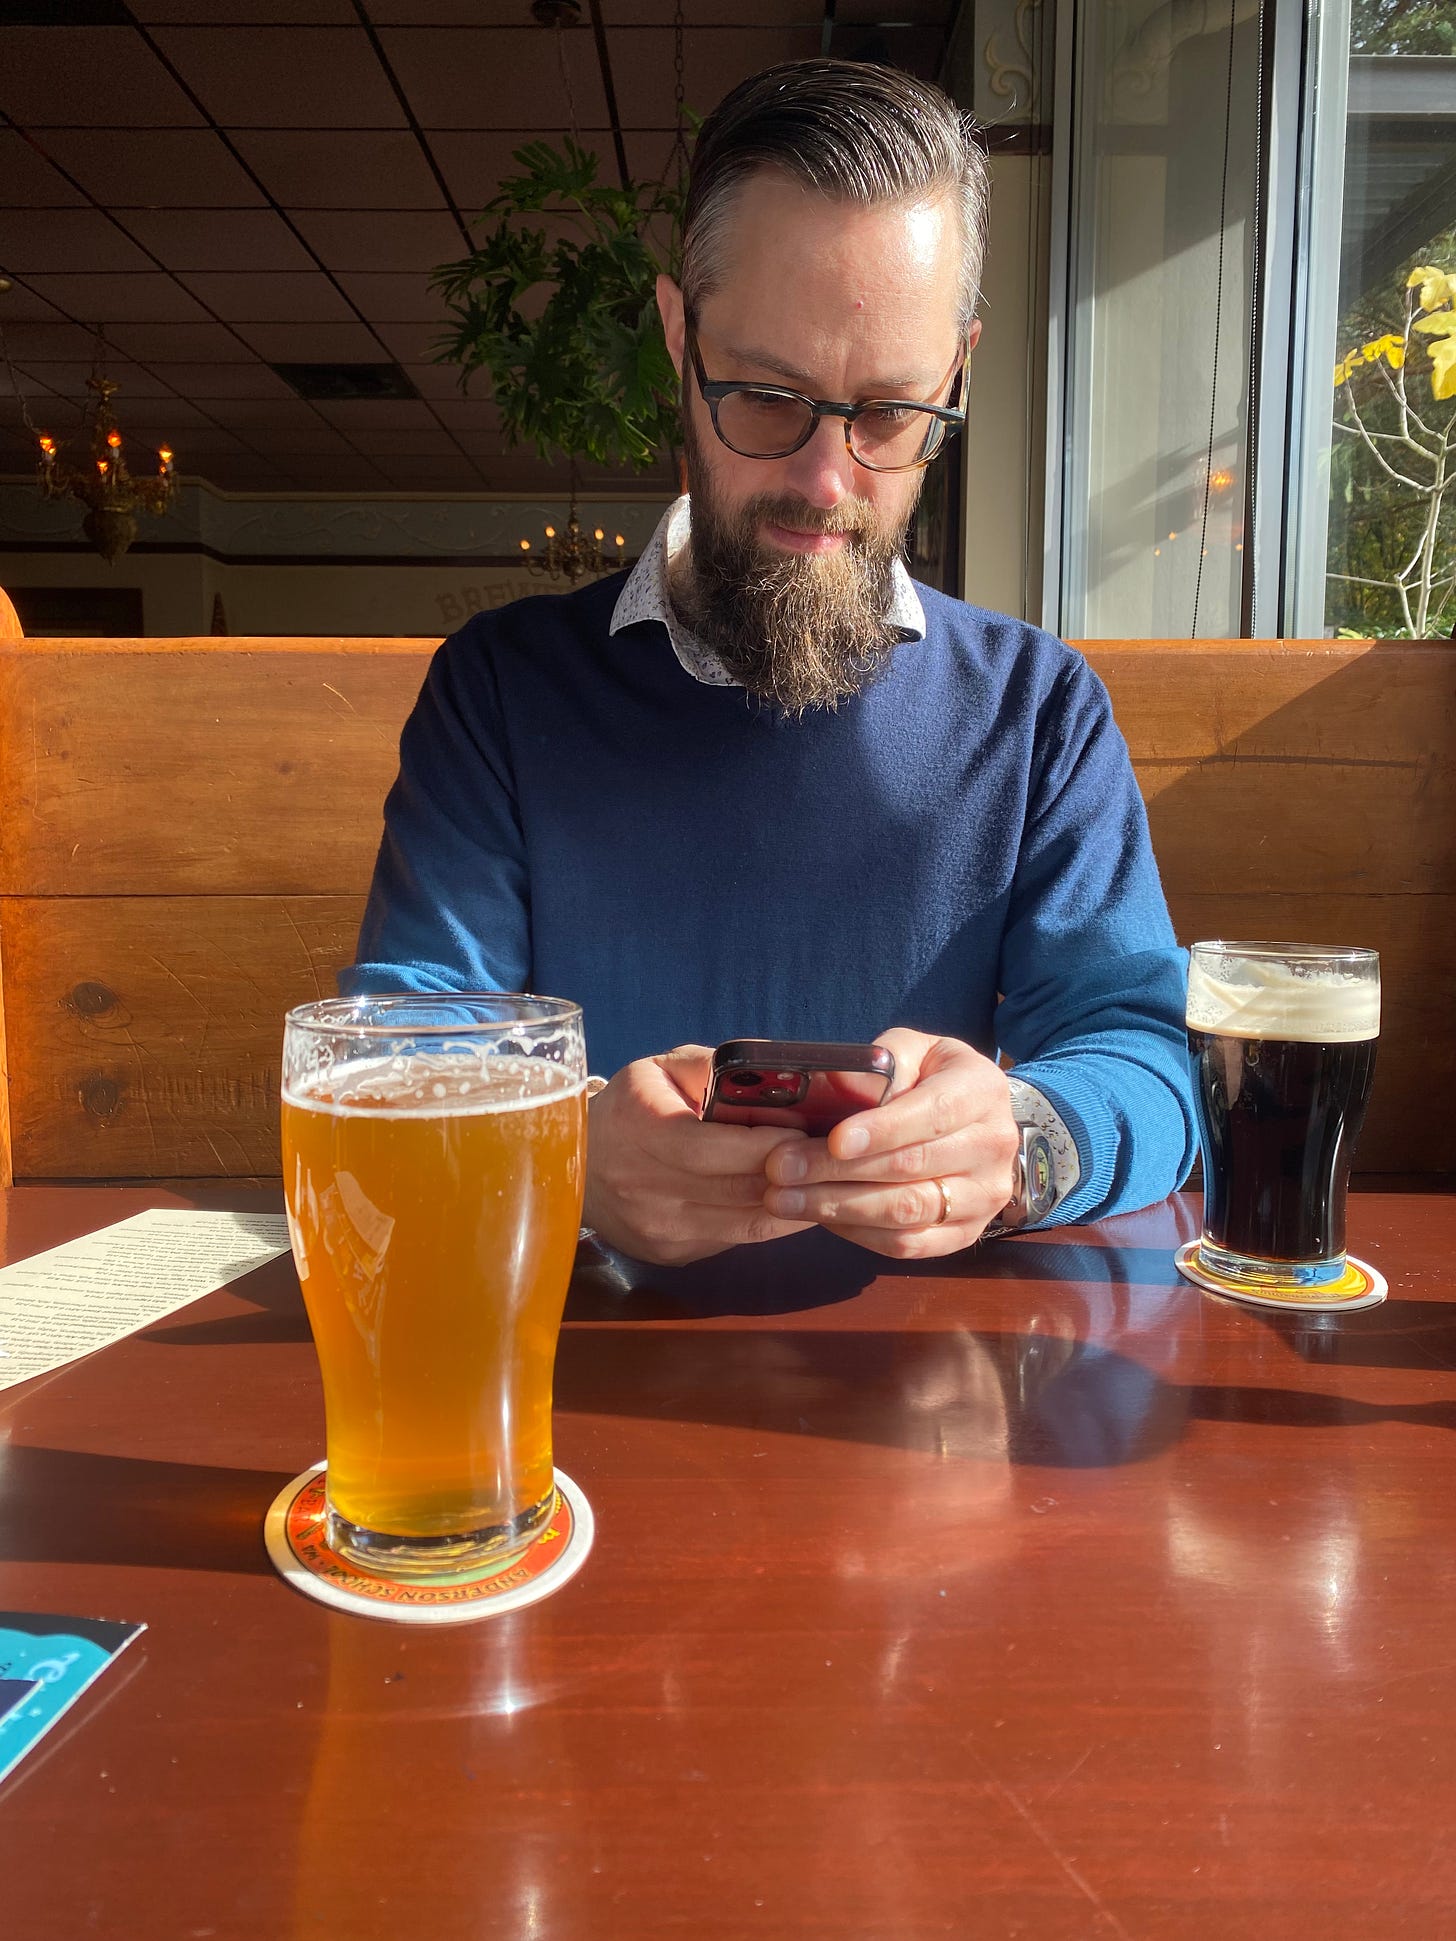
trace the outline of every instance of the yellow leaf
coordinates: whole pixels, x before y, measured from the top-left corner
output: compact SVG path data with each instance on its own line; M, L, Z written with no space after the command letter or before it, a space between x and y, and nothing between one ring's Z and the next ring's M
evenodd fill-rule
M1414 327L1428 337L1436 340L1429 345L1432 362L1432 395L1438 401L1456 396L1456 311L1417 319Z
M1431 347L1432 365L1432 395L1437 401L1456 397L1456 340L1447 340Z
M1437 309L1448 300L1456 300L1456 276L1450 275L1434 266L1423 266L1411 271L1407 281L1407 289L1419 288L1419 301L1421 308L1429 312Z

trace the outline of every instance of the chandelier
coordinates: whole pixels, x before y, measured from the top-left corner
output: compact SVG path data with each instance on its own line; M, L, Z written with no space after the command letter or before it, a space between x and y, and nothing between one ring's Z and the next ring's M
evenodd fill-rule
M619 569L624 565L625 537L619 533L614 536L615 555L603 552L604 528L596 527L590 537L581 528L577 513L575 489L573 485L565 531L561 534L553 524L545 524L545 544L539 552L532 552L532 541L523 537L519 543L527 571L534 575L574 585L580 580Z
M45 498L73 498L88 508L82 529L96 551L112 564L130 547L137 534L136 511L159 517L166 510L174 495L173 451L165 445L159 449L157 475L137 479L128 471L123 450L123 440L109 401L120 387L104 375L99 352L96 368L86 382L94 400L83 413L83 430L90 430L91 465L78 469L65 465L51 435L36 432L40 450L39 479Z

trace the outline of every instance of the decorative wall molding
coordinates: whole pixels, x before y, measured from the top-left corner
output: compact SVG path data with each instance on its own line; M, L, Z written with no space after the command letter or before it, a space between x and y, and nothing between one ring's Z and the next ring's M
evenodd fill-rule
M314 495L292 497L224 494L201 482L184 481L168 514L144 523L140 539L149 550L200 551L223 561L384 560L519 559L522 537L541 545L545 523L565 524L566 499L406 496L359 499ZM32 478L0 478L0 549L13 550L75 543L79 550L91 550L80 534L80 509L42 498ZM661 493L579 501L582 525L624 535L629 558L642 552L669 500Z
M983 54L990 93L1003 105L1000 117L1021 121L1033 121L1042 103L1041 68L1042 26L1040 16L1044 0L1015 0L1011 29L1017 52L1002 58L1002 29L998 28L987 37Z

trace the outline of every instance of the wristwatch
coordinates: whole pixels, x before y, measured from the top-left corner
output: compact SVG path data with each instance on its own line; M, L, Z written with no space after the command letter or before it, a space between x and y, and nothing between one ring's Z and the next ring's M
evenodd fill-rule
M1055 1177L1050 1145L1046 1134L1037 1125L1025 1124L1021 1126L1020 1150L1016 1156L1013 1193L1005 1208L985 1230L988 1235L1017 1231L1046 1217L1052 1210L1056 1201Z

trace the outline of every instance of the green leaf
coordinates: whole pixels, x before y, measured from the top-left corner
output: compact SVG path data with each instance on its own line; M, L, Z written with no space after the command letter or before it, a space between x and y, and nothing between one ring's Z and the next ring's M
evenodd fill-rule
M508 442L532 444L543 457L571 456L644 470L678 439L677 383L655 305L657 275L675 270L683 197L674 185L598 183L596 156L568 137L560 146L534 140L513 152L518 173L506 178L485 212L495 224L469 256L435 269L430 280L449 308L435 351L437 361L459 364L463 383L478 370L489 374ZM541 215L573 226L565 237L538 226Z

